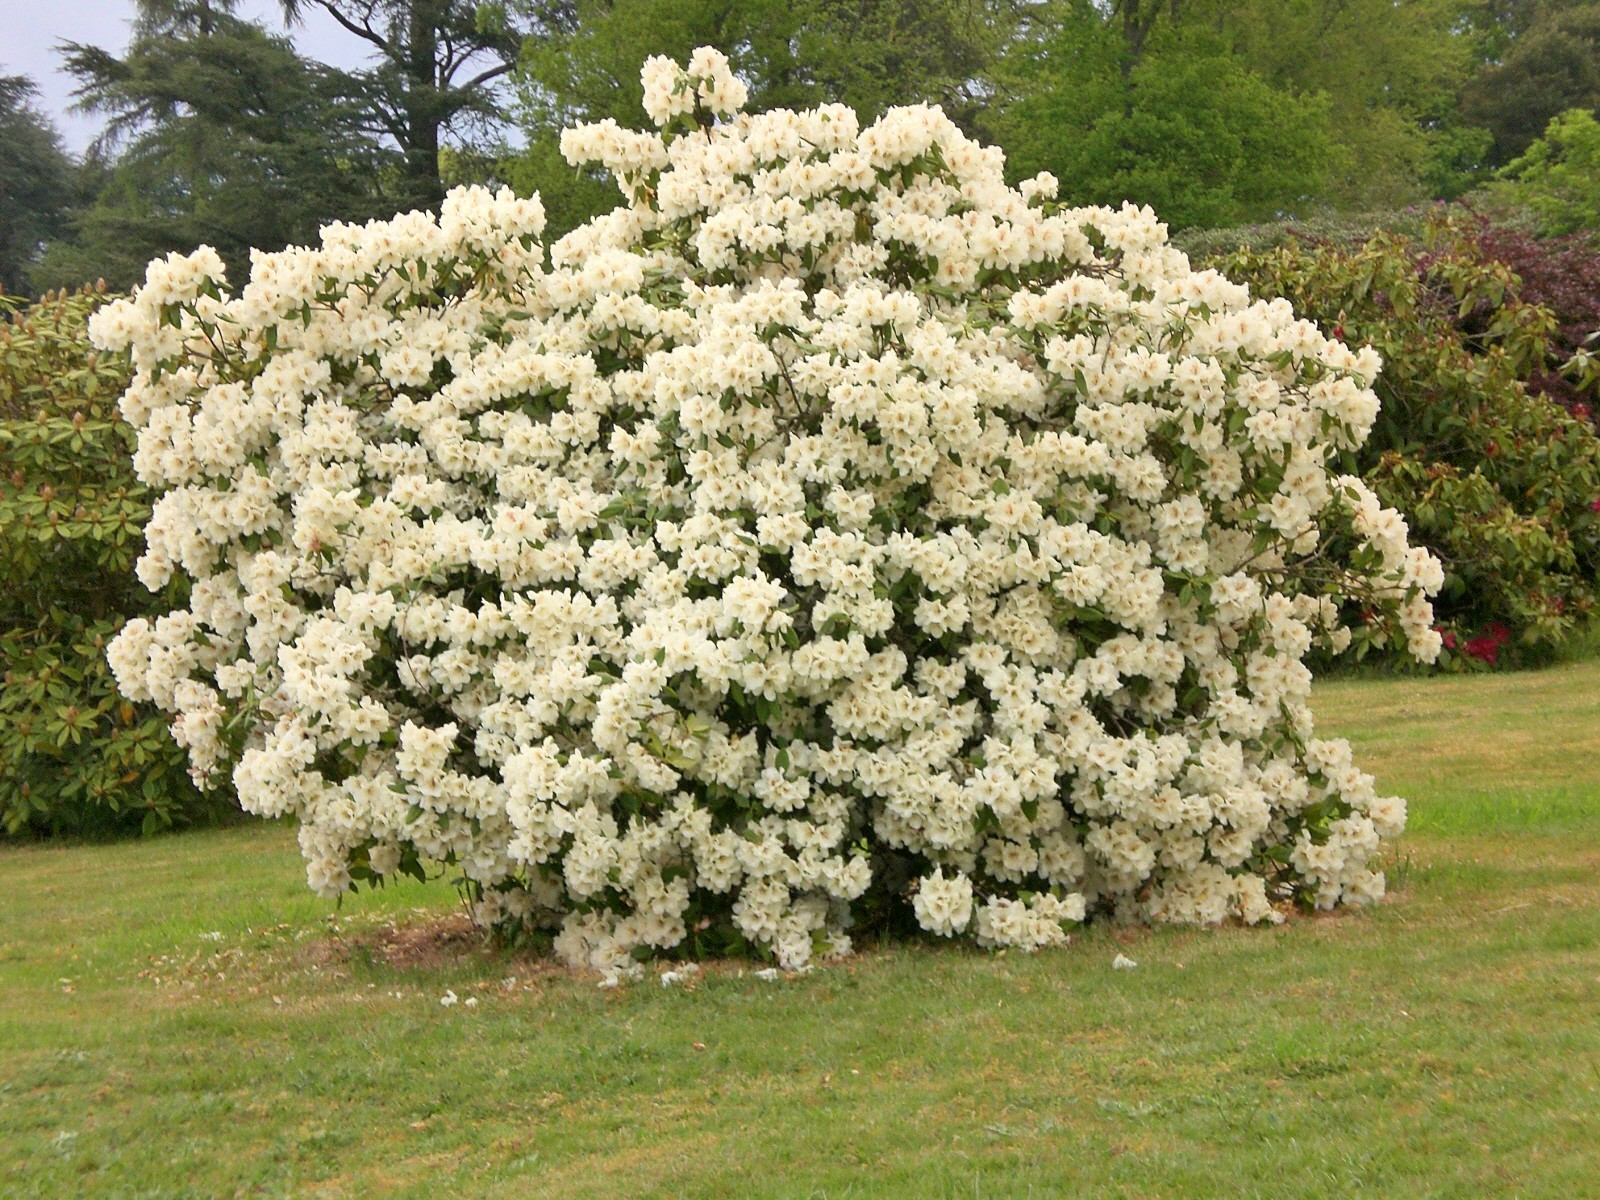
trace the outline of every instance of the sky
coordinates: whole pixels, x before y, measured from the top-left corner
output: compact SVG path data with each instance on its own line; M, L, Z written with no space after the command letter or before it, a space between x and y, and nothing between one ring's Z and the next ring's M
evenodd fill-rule
M54 120L69 151L81 152L99 131L100 118L70 113L74 80L60 71L60 59L54 48L61 40L96 45L120 53L128 43L135 0L0 0L0 74L30 76L40 89L35 105ZM303 56L348 69L363 64L365 46L313 6L308 5L304 18L288 35ZM284 32L278 0L241 0L236 15L263 22L274 33Z

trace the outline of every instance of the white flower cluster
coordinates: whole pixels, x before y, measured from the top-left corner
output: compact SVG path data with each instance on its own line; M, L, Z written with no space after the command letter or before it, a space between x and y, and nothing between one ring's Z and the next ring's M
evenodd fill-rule
M686 69L666 56L653 56L646 61L641 74L644 96L643 105L648 116L659 127L669 127L676 118L692 116L699 109L709 116L728 116L742 109L748 97L746 86L734 76L725 57L714 49L702 47L694 52Z
M325 230L321 246L257 256L250 283L230 297L210 252L155 263L136 297L101 310L92 330L101 347L131 349L137 373L122 410L140 431L137 469L160 492L139 573L153 587L180 570L194 581L188 610L128 625L109 654L124 693L168 708L200 778L228 769L247 811L297 815L311 885L325 895L429 861L454 862L479 893L482 920L549 927L564 958L613 974L657 949L766 948L787 969L848 948L850 928L909 910L926 930L996 946L1047 947L1088 914L1170 923L1271 920L1283 896L1327 906L1381 895L1373 854L1405 821L1339 744L1314 737L1304 657L1315 640L1349 638L1341 614L1360 610L1426 659L1438 651L1428 603L1441 572L1358 480L1329 475L1330 458L1368 433L1378 361L1212 272L1194 272L1148 209L1066 208L1048 176L1009 189L998 152L972 143L935 108L897 108L863 131L847 108L735 115L743 92L720 55L701 50L686 70L656 59L644 71L654 135L603 125L568 131L565 153L612 170L630 201L542 251L539 202L458 189L440 213Z

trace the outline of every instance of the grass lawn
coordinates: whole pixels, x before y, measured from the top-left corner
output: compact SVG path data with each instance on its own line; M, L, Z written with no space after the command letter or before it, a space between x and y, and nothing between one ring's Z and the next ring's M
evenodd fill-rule
M611 993L536 961L491 954L441 921L455 901L447 887L408 885L333 908L306 893L291 830L263 824L117 846L0 849L0 1196L859 1197L1558 1197L1574 1200L1600 1191L1600 662L1520 676L1337 682L1318 689L1321 728L1348 736L1384 786L1411 798L1411 828L1394 855L1395 895L1380 908L1259 930L1086 932L1067 950L1033 957L920 947L873 952L809 976L764 983L736 966L711 968L692 990L645 982ZM1118 951L1141 965L1112 972Z

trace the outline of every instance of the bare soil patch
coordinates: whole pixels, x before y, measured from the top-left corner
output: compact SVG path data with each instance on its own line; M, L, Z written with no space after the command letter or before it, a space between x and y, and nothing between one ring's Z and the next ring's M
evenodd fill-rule
M312 941L305 949L306 957L318 964L341 964L363 958L398 971L429 971L457 965L469 959L484 957L494 952L482 931L476 928L464 913L451 914L402 924L387 924L372 930L343 930Z

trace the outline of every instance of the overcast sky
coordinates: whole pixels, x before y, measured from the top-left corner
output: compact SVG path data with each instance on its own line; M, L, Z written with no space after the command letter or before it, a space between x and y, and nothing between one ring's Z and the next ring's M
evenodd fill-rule
M119 53L127 46L135 0L0 0L0 74L30 76L39 87L38 106L54 119L70 151L82 151L99 130L99 119L68 112L74 80L61 72L56 44L65 40L100 46ZM302 20L289 34L302 55L341 67L353 67L363 63L365 46L310 4ZM263 21L272 32L284 33L278 0L241 0L236 13L243 18Z

